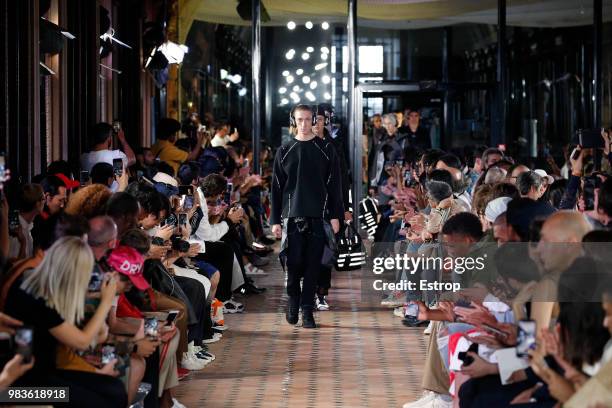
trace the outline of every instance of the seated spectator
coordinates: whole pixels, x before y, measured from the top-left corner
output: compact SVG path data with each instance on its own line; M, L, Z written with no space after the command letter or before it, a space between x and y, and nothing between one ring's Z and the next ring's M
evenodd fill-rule
M90 172L91 184L100 184L110 188L112 187L115 177L115 176L112 164L105 162L97 162L92 168Z
M31 231L34 226L34 219L42 212L45 200L45 196L42 187L37 184L28 184L23 186L19 192L18 201L18 219L19 225L14 226L10 226L12 236L10 242L10 250L8 258L21 259L32 257L34 248Z
M198 134L197 142L193 149L189 152L184 151L174 146L177 139L177 134L181 128L180 122L169 118L162 118L158 124L156 136L157 142L151 148L151 153L161 161L169 164L174 169L173 176L178 170L178 169L183 162L196 160L201 150L202 140L202 135Z
M108 188L100 184L93 184L82 188L72 195L68 201L65 212L72 215L80 215L88 219L105 214L105 207L112 194Z

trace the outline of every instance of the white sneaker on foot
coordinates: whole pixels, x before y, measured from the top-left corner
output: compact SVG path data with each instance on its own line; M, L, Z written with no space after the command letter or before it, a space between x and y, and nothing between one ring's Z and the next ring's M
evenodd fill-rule
M202 343L207 344L215 343L219 341L222 337L222 334L217 332L215 332L212 337L213 338L202 340Z
M192 371L196 371L201 370L210 363L210 361L197 359L195 355L189 352L184 352L181 364L182 368Z
M246 266L245 264L245 274L248 276L267 276L268 274L263 270L251 264L247 264Z
M432 331L433 327L433 323L434 322L430 321L427 327L424 331L423 334L426 335L430 335Z

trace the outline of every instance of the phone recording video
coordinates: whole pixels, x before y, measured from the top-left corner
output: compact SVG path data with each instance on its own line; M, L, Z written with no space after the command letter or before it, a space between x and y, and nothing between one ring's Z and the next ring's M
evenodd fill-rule
M117 177L121 177L123 174L123 160L120 158L113 160L113 171L115 176Z
M583 199L585 207L585 211L589 211L594 210L595 206L595 189L600 188L600 178L596 175L590 175L592 176L585 177L583 181L582 194Z
M419 305L417 304L409 304L407 306L406 305L405 316L415 317L415 319L418 315L419 311Z
M90 177L88 171L83 170L83 171L80 172L80 183L81 187L85 186L88 182Z
M166 325L171 325L176 319L179 313L179 311L177 310L170 310L168 313L168 315L166 321Z
M17 210L11 210L9 214L9 229L10 231L14 231L20 227L19 215L19 211Z
M521 320L518 324L518 329L517 344L516 353L518 357L528 357L528 351L534 349L536 342L536 322L532 320Z
M29 327L21 327L16 329L14 337L15 353L23 356L23 363L26 364L30 363L32 357L33 335L33 329Z
M180 227L185 226L186 226L188 221L187 218L187 214L185 213L182 213L178 214L178 224Z
M232 204L231 203L231 195L233 191L233 184L231 183L227 183L227 186L226 191L224 194L223 201L228 205Z

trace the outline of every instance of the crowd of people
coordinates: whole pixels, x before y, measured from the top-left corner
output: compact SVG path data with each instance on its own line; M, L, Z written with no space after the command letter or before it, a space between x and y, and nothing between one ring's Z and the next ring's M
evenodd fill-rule
M152 147L132 149L120 127L101 122L93 126L89 135L90 150L82 154L79 169L64 161L51 162L43 174L35 176L29 184L20 184L5 172L0 207L0 249L3 269L0 278L0 325L3 365L0 381L2 391L9 386L70 387L70 406L107 407L182 407L172 391L191 371L202 370L217 357L208 351L208 344L220 341L228 328L223 315L244 312L244 298L266 291L253 280L266 274L261 268L268 263L274 240L268 224L271 150L265 147L260 155L263 175L251 173L252 151L226 123L202 123L194 113L183 124L173 119L161 119L156 127L156 142Z
M244 312L243 298L266 291L256 284L282 231L281 253L288 269L286 321L296 325L301 308L303 328L316 328L312 310L327 311L332 266L323 263L326 241L352 220L348 161L342 141L330 126L333 107L298 105L289 116L296 138L273 155L271 148L261 149L261 175L251 173L252 150L227 123L202 123L195 113L182 122L165 118L156 125L155 143L149 148L132 149L119 126L100 122L90 129L90 150L83 153L78 169L63 160L54 162L27 184L20 184L4 171L0 209L0 325L3 368L0 377L0 390L13 385L70 387L70 406L111 406L182 407L172 391L191 371L202 370L216 358L206 346L221 340L227 329L223 315ZM387 291L381 302L409 328L424 327L428 345L422 380L424 397L403 407L477 407L530 406L604 407L612 405L612 278L607 257L612 234L611 135L602 131L603 150L566 146L563 164L548 155L536 160L516 160L498 148L482 146L448 150L432 149L429 135L420 124L420 112L407 110L401 119L394 113L374 116L365 136L364 178L372 208L367 227L372 242L370 258L404 256L451 261L424 263L410 271L405 265L384 275L386 289L407 281L416 284L413 288ZM458 283L460 291L422 288L419 283ZM483 268L469 268L466 259L481 260Z
M373 117L367 133L367 167L364 175L371 200L377 204L368 216L377 220L375 228L369 230L373 240L372 257L393 257L398 254L416 258L450 259L450 263L421 263L428 266L413 269L401 268L385 275L385 284L397 284L403 281L416 283L415 289L388 290L380 305L390 308L406 327L425 327L428 346L422 379L423 397L417 401L405 403L404 408L457 406L462 407L602 407L612 406L612 275L609 262L612 220L611 138L609 132L601 131L603 149L566 146L562 163L547 155L524 161L513 158L498 148L482 146L447 150L431 149L426 138L411 137L394 113ZM461 290L421 290L420 281L458 283ZM464 259L481 259L483 267L466 271Z

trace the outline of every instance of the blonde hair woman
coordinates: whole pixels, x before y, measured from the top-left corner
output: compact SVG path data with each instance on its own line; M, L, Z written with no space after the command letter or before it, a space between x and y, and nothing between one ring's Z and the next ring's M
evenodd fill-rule
M22 385L45 385L70 384L70 403L89 405L88 401L93 398L97 400L96 406L127 406L127 399L121 381L111 376L87 372L66 370L58 370L56 366L56 353L59 345L78 350L85 350L97 336L104 324L116 292L116 279L114 275L108 275L101 286L99 306L92 317L82 329L76 326L84 316L86 294L94 262L93 253L87 244L79 237L67 236L56 241L47 251L40 265L26 275L22 283L16 282L9 291L6 304L6 312L33 329L33 354L35 362L33 369L20 379Z

